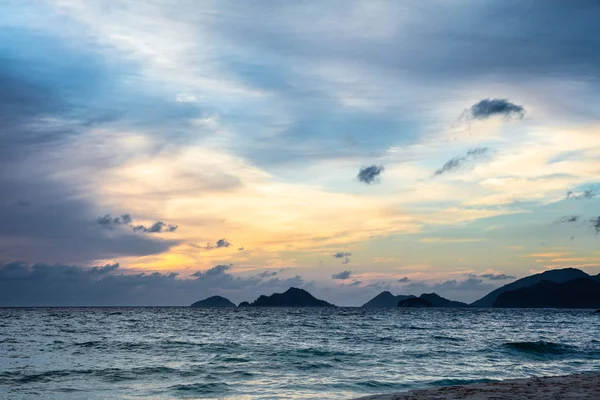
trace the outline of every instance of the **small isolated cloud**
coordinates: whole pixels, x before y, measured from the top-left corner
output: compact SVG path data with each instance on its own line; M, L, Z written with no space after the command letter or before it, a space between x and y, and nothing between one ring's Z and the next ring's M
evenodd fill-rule
M381 166L372 165L367 167L362 167L359 171L357 178L360 182L367 184L375 183L379 181L379 175L383 172L385 168Z
M398 279L398 282L403 283L407 283L412 281L407 277L402 277L404 278Z
M465 156L457 157L451 159L445 163L442 167L435 171L434 175L437 176L450 172L454 172L467 164L475 163L479 161L483 158L489 155L491 151L489 148L477 147L478 148L469 149Z
M565 216L559 219L556 223L571 223L576 222L579 220L579 216L575 215L571 215L573 216Z
M218 240L215 244L209 243L207 243L205 248L208 250L220 248L227 248L231 246L232 244L224 238ZM243 247L237 250L243 251Z
M240 247L239 246L238 251L244 251L244 247Z
M346 270L332 275L332 279L337 280L344 280L349 279L351 278L353 274L352 271Z
M343 265L346 265L350 263L350 259L347 257L346 256L342 262Z
M524 118L525 111L524 107L513 103L505 99L484 99L474 104L467 111L468 116L472 119L481 120L485 120L497 116L501 116L507 119L513 117L520 119Z
M349 286L357 286L361 284L363 282L361 281L356 280L352 282Z
M176 225L167 224L162 221L158 221L148 228L143 225L138 225L132 228L134 232L151 233L158 233L173 232L179 227Z
M350 257L352 254L348 252L337 252L333 254L334 259L335 258L341 258Z

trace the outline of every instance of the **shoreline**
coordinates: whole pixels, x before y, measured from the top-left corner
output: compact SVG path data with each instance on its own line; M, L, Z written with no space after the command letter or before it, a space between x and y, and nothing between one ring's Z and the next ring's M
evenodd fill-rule
M600 399L600 372L592 372L569 375L512 379L494 382L452 386L446 386L428 389L421 389L395 393L365 396L352 400L423 400L427 399L448 400L461 399L466 400L517 399L532 399L536 400L551 399Z

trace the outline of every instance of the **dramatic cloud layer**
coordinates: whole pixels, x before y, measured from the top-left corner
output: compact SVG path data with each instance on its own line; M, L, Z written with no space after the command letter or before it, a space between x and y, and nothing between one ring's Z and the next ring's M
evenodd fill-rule
M90 268L57 264L52 265L40 264L29 265L24 263L15 262L0 266L0 306L27 305L33 306L90 305L188 305L195 301L216 294L227 296L235 301L250 300L263 293L269 294L273 292L285 290L291 286L300 287L311 287L298 275L288 278L279 278L277 272L243 277L230 274L230 265L219 265L207 270L194 273L191 279L184 279L176 273L145 273L127 274L121 271L118 264L112 264Z
M0 9L0 121L0 258L5 264L22 260L46 267L24 267L29 296L42 302L31 280L48 270L67 283L69 274L51 265L120 265L119 269L91 276L85 268L75 269L82 295L97 293L98 298L79 297L98 305L102 294L111 305L126 300L136 304L169 301L169 285L185 302L198 300L198 289L215 294L206 280L219 278L230 289L217 289L246 300L258 294L261 283L281 278L283 267L314 283L314 290L340 304L354 304L384 288L403 290L408 287L472 300L505 277L528 275L530 270L576 266L598 273L598 220L600 153L600 82L594 78L600 68L600 8L596 2L508 2L504 1L334 2L144 1L58 0L1 2ZM350 253L339 249L352 249L353 279L332 281L331 277L350 262ZM550 246L569 256L530 258L527 254L557 253ZM76 304L75 288L64 283L65 296ZM454 281L472 271L474 281ZM152 278L159 296L149 296ZM42 294L62 297L39 286ZM484 277L500 265L503 272ZM233 288L233 281L250 289Z

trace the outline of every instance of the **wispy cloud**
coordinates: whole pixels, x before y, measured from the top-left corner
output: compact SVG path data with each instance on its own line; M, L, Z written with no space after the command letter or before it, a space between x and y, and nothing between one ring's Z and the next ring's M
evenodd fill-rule
M469 149L465 156L457 157L453 158L448 161L440 168L435 171L434 175L438 176L447 173L456 171L461 168L470 163L474 163L480 161L485 157L490 154L491 150L488 148L480 147L476 147L478 148Z
M334 259L335 258L341 258L348 257L352 255L350 252L337 252L333 254Z
M570 216L565 216L560 218L556 223L572 223L577 222L580 218L580 217L576 215L572 215Z
M475 274L471 273L467 275L472 278L480 278L487 279L493 281L509 280L513 280L517 278L515 276L502 273L491 273Z

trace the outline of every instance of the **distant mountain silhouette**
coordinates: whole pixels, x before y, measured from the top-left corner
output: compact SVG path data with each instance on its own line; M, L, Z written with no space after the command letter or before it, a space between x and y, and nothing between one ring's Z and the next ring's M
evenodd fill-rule
M249 303L250 302L245 301L241 302L238 306L239 307L249 307L252 305Z
M194 303L190 307L236 307L236 305L229 300L223 297L219 296L213 296Z
M561 283L580 278L588 278L591 276L580 270L572 268L566 268L564 269L550 270L542 273L529 276L518 280L512 283L503 286L493 291L487 295L471 304L472 307L492 307L500 294L502 293L519 289L534 285L544 280L554 282Z
M361 306L364 308L378 308L393 307L397 307L398 302L410 298L416 297L412 295L399 295L395 296L388 291L384 291L379 294L369 301Z
M468 307L467 303L456 301L452 301L444 298L440 296L435 293L428 294L421 294L420 298L425 300L432 304L432 306L437 307L457 308L464 307Z
M335 307L335 306L325 301L317 299L305 290L292 287L283 293L276 293L270 296L261 295L258 299L251 303L250 305L254 307Z
M412 298L405 299L398 302L397 307L434 307L432 303L431 303L427 300L420 297L419 298L415 297L410 297Z
M590 277L591 278L579 278L561 283L553 282L546 280L537 283L531 286L501 293L494 303L494 307L537 308L596 308L600 307L600 281Z

